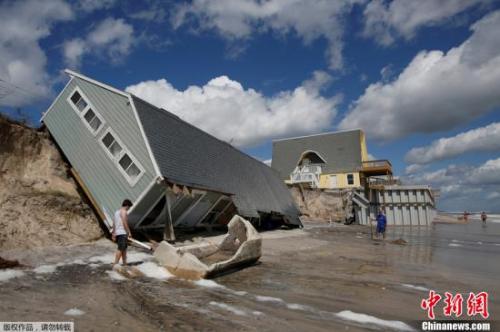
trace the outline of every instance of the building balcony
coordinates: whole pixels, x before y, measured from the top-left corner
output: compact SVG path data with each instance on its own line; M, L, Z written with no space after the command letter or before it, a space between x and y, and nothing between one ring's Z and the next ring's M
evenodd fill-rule
M392 175L392 165L389 160L373 160L369 161L366 161L362 162L362 171L367 177L371 176L386 175Z
M309 185L314 188L317 188L319 185L319 178L322 171L321 166L313 165L308 165L306 166L297 166L294 170L290 175L290 180L287 182L291 184L296 184L300 183Z

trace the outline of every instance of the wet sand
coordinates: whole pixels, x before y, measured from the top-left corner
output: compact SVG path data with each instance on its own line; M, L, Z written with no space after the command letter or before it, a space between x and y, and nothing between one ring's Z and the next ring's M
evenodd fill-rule
M89 245L69 247L65 250L54 248L36 252L2 252L3 258L16 259L28 266L63 263L51 273L42 274L26 268L23 276L0 282L0 321L58 321L73 320L77 331L161 331L182 330L227 331L231 330L266 331L398 330L417 326L417 320L426 319L426 313L420 309L420 301L428 295L428 289L463 293L486 291L490 293L489 313L494 320L500 313L500 304L497 299L500 249L500 224L489 224L484 227L478 221L465 224L440 224L418 229L394 227L388 229L388 239L384 242L376 242L370 239L370 228L361 226L328 225L309 223L304 230L282 230L263 233L263 256L258 264L212 280L195 282L172 278L161 280L149 277L114 281L110 276L113 245L105 240ZM132 254L131 261L138 263L148 259L148 254ZM85 313L80 316L68 316L63 313L75 307ZM407 241L406 245L393 244L389 241L401 238ZM348 311L372 317L356 315ZM148 271L152 277L155 271ZM373 321L363 323L363 319Z

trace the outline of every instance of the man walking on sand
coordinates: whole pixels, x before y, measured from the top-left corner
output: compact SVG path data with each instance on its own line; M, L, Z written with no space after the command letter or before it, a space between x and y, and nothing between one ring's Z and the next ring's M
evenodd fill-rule
M118 249L115 255L115 260L113 266L117 265L121 257L122 263L125 267L127 264L127 252L128 238L131 234L128 224L128 216L127 212L132 205L132 201L125 199L122 204L121 208L115 212L114 217L112 231L112 237L113 241L116 241Z

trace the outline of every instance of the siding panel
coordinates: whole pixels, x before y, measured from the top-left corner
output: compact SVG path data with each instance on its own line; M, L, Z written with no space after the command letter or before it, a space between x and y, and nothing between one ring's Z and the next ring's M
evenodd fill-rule
M44 119L45 124L71 164L79 174L98 203L111 213L118 208L124 198L129 198L134 201L155 177L154 169L144 141L141 135L139 127L126 97L75 77L56 101ZM110 126L129 151L140 163L145 172L136 184L132 188L100 144L100 140L109 126ZM76 86L80 88L94 108L106 122L95 137L93 136L67 101L67 97L71 94Z

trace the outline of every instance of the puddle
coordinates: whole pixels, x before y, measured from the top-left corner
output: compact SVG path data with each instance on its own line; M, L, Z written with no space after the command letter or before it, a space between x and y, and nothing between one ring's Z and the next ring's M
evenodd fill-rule
M63 313L65 314L63 315L74 316L80 316L85 315L85 312L77 308L71 308L73 309L69 309Z

